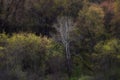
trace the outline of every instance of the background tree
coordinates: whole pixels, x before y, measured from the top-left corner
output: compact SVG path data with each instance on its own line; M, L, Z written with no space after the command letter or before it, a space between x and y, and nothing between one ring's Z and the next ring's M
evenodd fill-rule
M117 27L120 25L119 21L120 19L119 15L120 17L120 4L119 6L120 1L118 0L116 0L114 3L114 12L113 10L114 14L114 15L111 21L111 25L112 25L110 28L111 32L113 37L120 38L119 33L120 35L119 29L120 31L120 27Z
M113 38L114 39L104 40L106 41L101 41L95 45L97 46L93 47L95 48L95 53L92 54L93 61L93 63L94 61L93 66L97 66L95 68L95 72L100 73L95 75L99 78L101 77L101 79L103 80L107 80L111 79L114 80L114 79L118 80L119 78L120 73L119 72L120 69L118 68L119 66L119 61L120 63L119 56L119 52L120 54L119 48L120 42L119 44L119 39ZM99 65L97 64L98 62L99 64ZM102 74L100 75L102 76L99 75Z
M79 37L83 42L82 41L82 45L87 45L83 47L87 47L86 48L88 52L90 50L91 52L93 47L96 43L97 41L98 40L96 39L101 37L102 40L103 38L103 36L102 36L104 33L104 26L103 21L104 17L104 13L102 9L99 5L94 5L96 4L89 5L89 2L81 11L80 9L77 25L78 25L78 29Z

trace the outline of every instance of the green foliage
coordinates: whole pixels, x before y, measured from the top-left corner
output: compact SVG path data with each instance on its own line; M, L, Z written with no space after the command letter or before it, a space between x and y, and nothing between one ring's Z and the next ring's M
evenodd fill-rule
M81 11L80 9L79 16L79 24L80 22L79 27L82 27L80 28L81 30L82 31L86 31L84 30L88 31L87 30L91 33L93 33L97 35L102 34L100 33L104 32L104 27L103 23L104 13L102 9L101 10L100 6L94 4L90 6L88 6L86 5Z
M84 2L85 5L84 6L82 10L80 10L78 14L79 14L79 16L77 22L77 27L78 31L77 32L77 36L80 36L76 38L78 39L76 43L79 47L77 50L82 54L84 55L88 55L89 56L88 54L93 52L93 48L97 42L98 42L102 39L104 39L105 29L103 22L104 18L104 12L100 6L96 4L91 4L88 2ZM87 54L84 54L85 53Z
M115 13L119 13L120 11L120 4L119 6L120 2L119 0L115 0L114 5L114 11Z
M83 76L78 80L93 80L91 76Z
M104 41L106 42L101 42L97 44L95 48L96 50L97 51L98 51L104 54L107 53L105 54L109 53L108 54L114 53L112 54L117 54L115 53L119 54L120 50L119 51L120 47L120 41L117 39L113 39L109 40Z
M120 4L119 6L120 2L119 0L115 0L113 3L113 8L114 6L112 14L114 14L112 17L110 24L111 26L109 28L111 33L109 33L113 36L112 37L120 38L119 34L120 34L119 30L120 32L120 26L119 28L120 22L119 24L120 19L119 15L120 17Z
M95 80L119 80L120 78L120 26L120 0L11 0L9 3L9 0L0 0L0 32L6 31L0 34L0 79L3 80L94 80L91 78L95 77ZM71 56L72 60L72 74L69 79L66 73L67 69L66 70L65 53L64 48L60 42L56 42L51 38L50 33L54 33L55 29L51 26L56 22L58 16L63 16L72 17L73 21L75 24L75 28L74 32L70 32L70 37L72 41L69 42L71 46L70 47ZM21 32L33 32L36 34L30 33L18 33ZM49 36L49 38L43 36L45 35ZM39 35L41 36L36 36L35 34ZM61 36L57 36L58 39ZM63 23L67 21L66 19ZM54 34L55 36L58 34Z
M118 39L109 39L111 40L102 41L98 43L95 47L95 54L94 52L92 59L93 57L94 62L94 66L96 66L96 68L95 72L98 71L96 72L104 74L104 77L102 77L106 80L106 79L109 80L111 78L115 79L114 78L118 80L119 78L118 74L119 75L120 75L119 71L120 71L119 67L120 65L119 66L120 61L120 57L119 59L120 53L119 55L120 51L119 48L120 50L120 40Z
M5 46L7 45L7 41L8 37L5 33L4 33L0 34L0 66L1 67L4 63L5 65L4 61L1 61L3 58L4 60L5 53L4 55L4 51L6 47Z
M24 76L27 75L29 72L29 71L34 73L31 74L36 74L36 76L39 76L35 73L38 73L40 75L44 74L45 70L45 60L46 60L45 58L47 54L47 46L50 45L51 42L52 41L45 37L39 37L33 34L29 34L23 33L21 34L13 34L13 36L9 38L8 39L8 46L7 44L5 52L7 59L7 65L9 65L10 74L11 73L12 73L21 78L18 78L24 80L23 77L25 78L26 77L27 79L27 76ZM22 74L26 74L24 75Z
M84 64L80 56L74 56L72 60L73 66L73 73L72 71L73 75L73 76L77 77L81 76L84 72L85 71Z
M3 65L6 67L5 69L8 74L12 76L16 76L19 80L24 80L29 79L32 75L33 79L37 78L39 78L44 77L42 76L46 74L46 76L50 73L65 73L64 63L63 46L59 45L58 43L53 41L52 39L46 37L38 36L34 35L36 34L28 33L21 33L17 34L11 34L13 35L8 37L6 34L0 34L0 41L1 45L0 50L0 66L4 66ZM1 62L2 58L5 61Z
M56 43L58 42L52 42L52 44L48 46L48 56L52 56L50 55L54 56L58 56L56 55L63 56L63 52L64 54L63 49L63 45L61 44Z
M0 34L0 46L2 47L6 46L4 45L8 43L7 42L8 37L5 33L1 33L3 34Z
M81 76L80 78L76 77L72 77L68 80L92 80L94 79L90 76Z

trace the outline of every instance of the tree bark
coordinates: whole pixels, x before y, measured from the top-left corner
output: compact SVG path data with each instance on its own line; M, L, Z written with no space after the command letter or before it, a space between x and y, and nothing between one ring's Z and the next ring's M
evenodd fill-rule
M66 60L67 68L68 76L71 77L71 58L69 46L69 43L66 43L65 47L66 49Z

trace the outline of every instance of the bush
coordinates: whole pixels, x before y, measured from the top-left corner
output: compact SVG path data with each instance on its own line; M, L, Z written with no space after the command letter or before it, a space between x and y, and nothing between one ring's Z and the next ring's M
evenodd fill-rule
M38 36L34 35L36 34L28 33L20 33L18 34L13 34L13 35L8 37L6 34L0 34L0 54L0 66L4 64L4 69L0 67L0 71L1 70L5 72L5 75L3 76L10 76L8 77L12 79L11 80L15 78L15 80L28 80L41 79L45 79L46 76L51 75L54 77L56 77L53 75L62 76L62 71L64 74L65 68L64 61L63 50L63 46L58 44L51 39L46 37ZM4 79L2 80L8 80L4 77ZM1 77L1 73L0 75Z
M111 79L113 80L117 80L119 79L120 71L120 67L119 69L120 65L119 66L120 62L120 40L118 39L110 39L108 40L99 42L95 47L95 53L91 55L93 55L93 57L92 57L94 64L93 66L95 71L96 72L99 74L97 77L100 77L100 75L103 76L103 80L107 80Z
M4 60L4 55L5 57L4 52L5 46L7 45L7 41L8 37L6 34L2 33L1 35L0 33L0 68L4 66L2 65L5 64L3 60Z
M44 74L45 70L45 59L47 58L45 58L47 54L48 46L52 41L49 39L45 37L40 37L33 34L28 34L24 33L22 34L13 34L13 36L9 38L8 37L7 43L8 43L5 50L6 55L7 59L7 62L6 60L9 70L10 70L10 74L14 74L14 75L18 76L18 78L22 80L26 79L26 75L30 75L28 77L29 80L29 77L33 76L35 79L35 76L39 77L39 75L42 76Z

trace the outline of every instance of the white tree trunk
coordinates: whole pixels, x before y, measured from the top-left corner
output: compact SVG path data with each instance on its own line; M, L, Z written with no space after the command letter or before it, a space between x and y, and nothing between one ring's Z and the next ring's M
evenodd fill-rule
M60 17L62 18L58 18L58 23L55 25L54 26L59 33L61 37L61 40L65 48L66 61L67 67L68 75L71 76L71 59L70 46L70 36L69 38L70 34L70 31L72 31L74 26L73 27L73 22L71 18L67 17Z

